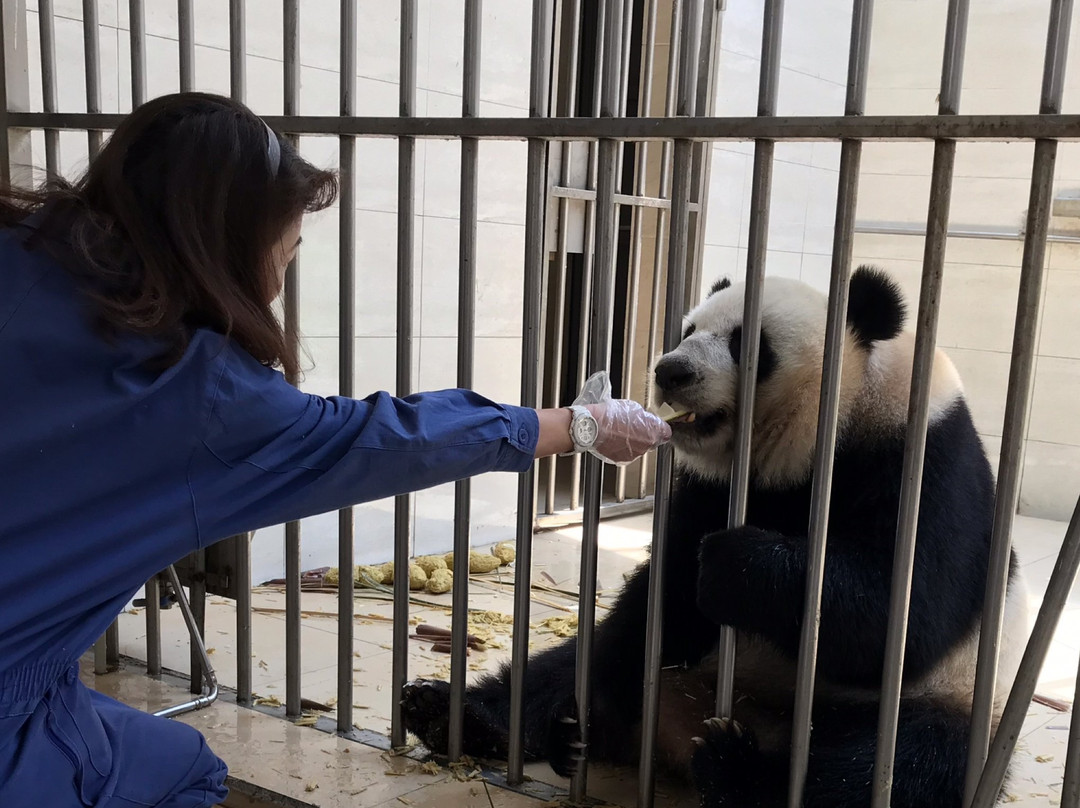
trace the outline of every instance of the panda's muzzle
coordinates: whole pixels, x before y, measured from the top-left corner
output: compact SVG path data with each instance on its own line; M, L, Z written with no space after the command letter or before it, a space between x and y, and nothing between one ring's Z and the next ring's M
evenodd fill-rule
M654 378L660 400L667 403L674 412L666 418L674 433L706 435L716 431L727 423L729 412L723 407L708 410L692 403L698 396L694 395L694 388L703 381L702 375L689 358L676 353L661 357L654 369Z

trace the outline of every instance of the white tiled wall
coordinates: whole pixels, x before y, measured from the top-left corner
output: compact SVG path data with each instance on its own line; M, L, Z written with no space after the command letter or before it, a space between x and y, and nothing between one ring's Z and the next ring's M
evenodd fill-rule
M519 142L485 142L480 147L475 390L495 400L515 402L519 399L526 145ZM455 387L458 223L460 152L456 142L416 142L415 199L414 390ZM361 140L357 142L356 244L357 268L355 389L358 395L395 387L397 188L398 147L394 140ZM338 211L334 208L308 218L300 258L300 324L305 336L303 389L329 396L338 390ZM511 117L527 115L531 17L529 0L503 0L485 5L482 26L481 114ZM419 0L416 114L460 115L464 3ZM399 39L397 2L361 2L358 9L357 106L360 115L398 114ZM300 114L337 114L339 101L339 3L335 0L304 0L300 9ZM282 113L283 39L280 3L247 3L247 76L249 105L260 114ZM117 0L99 0L103 111L125 111L131 108L128 4ZM195 1L195 89L229 93L228 4L217 0ZM176 0L146 0L148 97L179 90ZM85 111L82 17L80 0L57 0L56 33L59 106L63 111ZM472 533L477 544L513 537L517 484L516 475L488 475L473 482ZM418 494L414 520L415 552L446 551L452 546L453 485ZM356 510L356 552L359 563L392 558L393 502L364 504ZM306 519L301 532L305 567L336 564L336 514ZM256 581L283 574L282 529L259 531L253 560ZM42 108L37 3L27 2L27 45L32 109ZM87 148L84 134L66 133L61 136L62 171L71 177L86 166ZM316 164L337 167L337 140L330 138L303 138L300 150ZM39 133L34 142L34 161L44 168L43 140Z
M1070 516L1080 490L1080 305L1080 245L1056 243L1049 245L1035 382L1025 446L1020 511L1025 514L1062 519ZM947 248L938 341L960 369L977 426L996 470L1004 412L1023 242L951 238ZM971 6L961 113L1037 113L1049 7L1039 0L987 0ZM766 273L800 278L823 291L828 289L839 155L836 144L777 145ZM936 114L947 3L924 0L877 0L874 11L867 104L867 114ZM779 114L837 114L843 111L850 29L850 2L787 4L779 92ZM968 229L1021 229L1027 208L1033 146L1029 143L958 144L951 207L951 226ZM868 142L862 151L857 221L925 226L933 144ZM753 157L750 144L717 144L713 146L703 278L706 287L719 275L744 276ZM728 3L723 23L716 114L755 115L763 2ZM924 247L921 237L860 235L855 238L854 261L877 263L897 277L915 314ZM1080 196L1080 145L1061 144L1056 165L1055 192ZM1066 75L1064 112L1075 112L1080 90L1080 70L1074 58ZM1080 230L1080 223L1054 219L1052 227ZM1075 52L1080 30L1074 26L1071 52Z

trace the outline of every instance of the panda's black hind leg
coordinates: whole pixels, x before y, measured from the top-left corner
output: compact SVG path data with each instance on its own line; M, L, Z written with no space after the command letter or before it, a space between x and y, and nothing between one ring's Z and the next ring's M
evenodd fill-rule
M765 755L759 750L754 732L734 719L714 718L706 722L702 735L694 739L695 748L691 761L691 769L694 783L700 794L702 808L771 808L781 805L782 793L777 791L776 785L787 777L780 756Z

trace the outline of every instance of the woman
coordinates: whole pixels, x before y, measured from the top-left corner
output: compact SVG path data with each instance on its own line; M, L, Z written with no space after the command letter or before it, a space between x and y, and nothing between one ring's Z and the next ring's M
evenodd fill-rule
M382 392L363 400L310 396L291 387L277 368L296 372L297 355L271 308L299 242L301 216L331 205L336 191L335 175L312 167L243 105L209 94L180 94L152 100L125 119L81 181L38 193L5 190L0 200L0 490L0 806L204 806L223 801L225 768L194 729L133 710L90 691L78 682L78 660L147 578L184 555L230 535L491 471L524 472L536 457L587 448L613 461L629 461L670 436L667 426L630 401L608 401L574 415L575 443L569 410L534 410L492 403L469 391L455 390L396 399Z

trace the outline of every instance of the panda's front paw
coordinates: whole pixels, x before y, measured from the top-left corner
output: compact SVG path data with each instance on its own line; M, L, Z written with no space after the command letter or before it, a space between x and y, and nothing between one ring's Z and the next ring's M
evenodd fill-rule
M416 680L405 685L402 696L402 714L406 729L419 737L422 742L431 752L442 755L447 755L450 690L448 682L432 680Z
M705 723L705 731L702 736L692 739L696 747L693 753L691 766L694 783L701 795L702 805L708 807L756 805L758 795L754 793L754 772L758 769L759 761L757 742L752 732L736 720L725 718L712 718Z
M581 764L585 760L586 746L583 741L577 716L578 712L575 698L571 697L562 702L554 711L549 730L549 739L547 757L552 768L559 776L568 778L576 774Z

